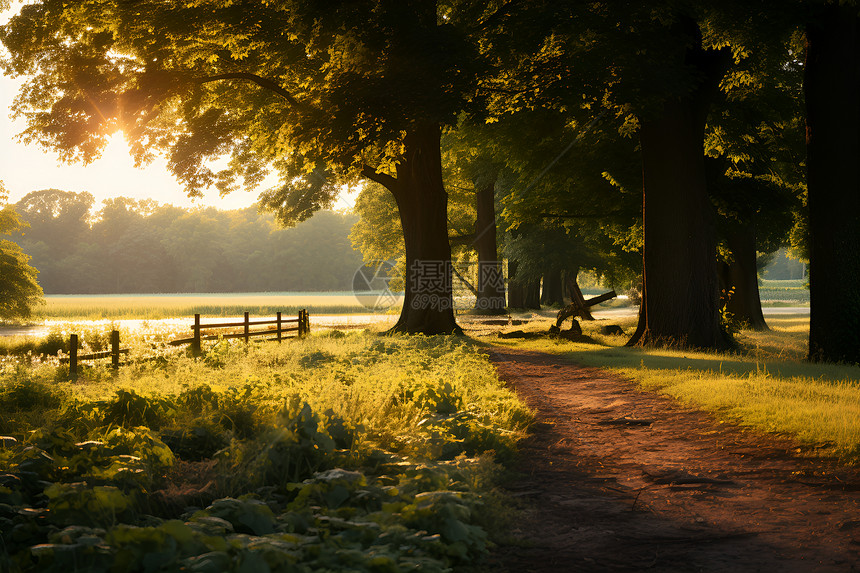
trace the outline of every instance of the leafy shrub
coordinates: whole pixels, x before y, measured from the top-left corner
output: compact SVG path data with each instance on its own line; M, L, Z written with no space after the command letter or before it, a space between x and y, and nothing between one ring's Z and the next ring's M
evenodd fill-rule
M216 413L218 417L218 423L223 427L232 431L238 438L251 438L259 432L259 426L256 414L258 410L258 401L254 395L259 388L252 384L247 384L240 389L232 388L218 397L218 408Z
M146 426L152 428L158 428L168 419L175 414L175 408L171 402L165 399L140 396L132 390L125 390L121 389L116 391L116 396L113 400L100 403L103 414L103 422L107 425L115 425L126 427Z
M26 410L33 410L39 408L49 409L59 407L63 401L64 395L60 390L46 382L28 376L22 371L20 376L0 388L0 410L6 412Z
M219 394L213 391L209 385L201 385L191 388L185 388L179 395L176 400L177 404L187 409L195 414L199 414L206 409L218 409L220 401Z
M305 355L301 356L299 360L300 365L305 368L314 368L332 363L337 362L335 355L329 352L317 350Z
M34 349L35 353L42 355L56 355L61 351L68 353L70 349L69 341L59 332L51 332L36 344Z
M225 498L217 500L204 511L198 512L191 517L191 521L199 521L212 524L212 520L205 520L204 517L214 517L229 522L231 531L255 535L274 533L275 517L271 509L263 502L251 496L244 496L239 499Z
M134 514L135 500L129 495L114 486L100 486L88 487L83 482L69 484L63 483L56 483L44 489L44 494L48 499L49 516L54 523L61 525L80 524L90 526L109 526L121 521L127 521L133 519Z
M439 380L435 383L425 382L417 389L410 392L412 396L412 400L419 408L438 414L452 414L458 411L462 405L462 398L450 383Z
M498 470L491 460L507 460L518 434L530 421L530 412L502 387L486 357L468 343L447 337L378 338L351 334L341 338L317 336L281 345L218 345L210 360L192 360L179 354L113 372L96 365L86 385L64 385L77 399L70 401L58 390L60 406L30 434L16 421L13 436L28 436L25 442L7 441L0 449L0 570L16 573L36 571L189 571L200 573L259 571L419 571L434 573L474 562L487 550L486 527L493 519L470 491L486 492ZM51 371L27 367L19 373L3 370L0 393L20 381L32 381L52 390ZM480 458L464 458L487 450L492 453Z
M294 396L289 399L275 422L275 426L262 433L252 444L245 444L243 458L247 480L258 485L284 486L291 481L299 481L331 463L331 455L336 447L334 441L321 425L321 421L308 404Z

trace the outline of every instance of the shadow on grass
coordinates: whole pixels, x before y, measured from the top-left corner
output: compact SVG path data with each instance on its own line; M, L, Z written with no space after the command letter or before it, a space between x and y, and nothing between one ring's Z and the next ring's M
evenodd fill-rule
M596 341L590 344L581 342L571 343L557 339L543 337L538 339L522 340L500 339L483 339L478 343L519 348L559 355L582 365L615 369L675 371L738 377L762 376L787 380L798 378L813 379L820 382L860 382L860 367L840 364L820 364L791 359L782 359L769 353L763 357L756 358L752 353L723 354L665 349L626 347L621 345L627 339L620 337L596 337Z
M725 355L669 350L603 346L594 345L591 348L562 353L569 359L586 365L612 368L631 369L695 371L702 373L743 377L754 375L781 378L787 380L800 377L813 379L823 382L842 382L847 381L860 382L860 367L840 364L819 364L802 362L793 360L759 359L750 356L726 354Z

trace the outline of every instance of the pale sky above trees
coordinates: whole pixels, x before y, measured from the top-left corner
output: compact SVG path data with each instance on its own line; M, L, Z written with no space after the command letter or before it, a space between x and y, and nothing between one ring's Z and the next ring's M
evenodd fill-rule
M139 199L150 199L183 207L198 206L209 206L221 209L235 209L247 207L254 203L260 190L247 192L236 192L222 198L214 188L193 201L186 196L181 185L168 172L165 160L160 158L142 169L135 168L122 135L117 134L101 158L89 165L60 163L54 153L46 153L36 145L25 145L16 141L14 136L25 128L23 118L13 122L10 117L10 107L14 96L18 91L21 80L0 76L0 176L9 192L11 202L15 202L31 191L54 188L78 192L86 191L92 193L97 202L116 196L123 196ZM0 12L0 24L5 24L19 9L18 3L13 3L13 8Z

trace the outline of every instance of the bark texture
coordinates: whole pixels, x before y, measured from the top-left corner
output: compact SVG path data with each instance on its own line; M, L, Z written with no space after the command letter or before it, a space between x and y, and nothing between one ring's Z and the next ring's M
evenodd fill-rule
M700 86L684 98L666 100L659 115L641 118L640 139L643 167L644 189L643 195L644 247L643 294L638 328L628 345L665 345L717 349L725 349L730 343L720 327L715 233L712 207L707 193L703 149L704 127L709 106L728 63L729 54L724 51L703 51L698 40L686 51L686 63L696 68L702 78Z
M542 287L540 299L540 304L544 306L564 306L562 275L562 270L549 269L544 272L542 282Z
M856 7L828 4L807 25L807 56L804 81L807 128L807 173L810 240L810 295L811 303L809 360L860 363L860 54L860 36Z
M381 181L395 196L404 235L406 264L405 297L400 317L391 331L413 334L448 334L462 332L454 318L452 287L451 254L447 224L447 196L442 179L439 125L434 124L421 124L412 129L404 139L405 155L396 168L396 177Z
M736 320L747 324L749 328L760 331L769 330L762 312L756 263L756 241L755 226L751 224L743 226L737 224L728 230L725 238L733 258L731 263L720 263L720 284L725 308Z
M509 260L508 265L509 276L508 279L508 308L533 309L540 309L540 278L534 279L518 279L517 274L518 261L513 260Z
M497 231L495 209L495 180L491 180L481 187L476 194L476 209L477 215L474 244L476 249L479 263L476 311L482 314L502 314L506 313L504 279L501 263L498 258L497 241Z
M538 310L540 309L540 292L541 278L536 278L527 280L524 285L525 292L524 293L524 308Z

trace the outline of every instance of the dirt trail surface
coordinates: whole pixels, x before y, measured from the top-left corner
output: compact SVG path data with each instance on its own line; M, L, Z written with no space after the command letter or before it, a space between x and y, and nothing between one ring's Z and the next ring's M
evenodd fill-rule
M512 495L524 501L525 513L515 525L512 543L497 548L490 564L494 570L511 572L624 571L688 572L835 572L860 571L860 470L837 465L834 461L808 458L791 440L763 435L714 420L711 416L658 395L638 390L635 384L599 369L579 366L556 356L498 347L489 352L501 376L538 415L534 431L522 445L516 476L506 487Z

